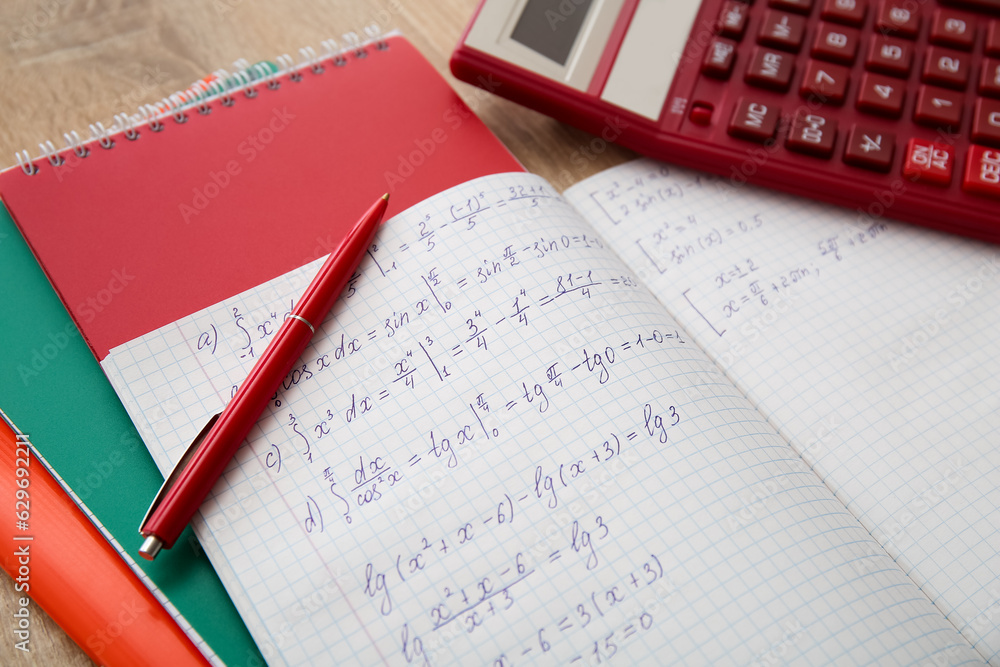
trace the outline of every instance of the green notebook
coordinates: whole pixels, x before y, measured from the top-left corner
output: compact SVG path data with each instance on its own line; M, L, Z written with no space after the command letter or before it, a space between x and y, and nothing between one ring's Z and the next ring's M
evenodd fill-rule
M84 505L84 509L115 539L117 548L138 541L137 529L149 504L162 483L161 476L114 391L30 251L6 210L0 207L0 284L17 288L0 290L0 310L10 319L0 330L0 405L29 437L32 444ZM224 663L231 665L262 665L263 659L215 572L188 527L169 557L150 562L131 558Z

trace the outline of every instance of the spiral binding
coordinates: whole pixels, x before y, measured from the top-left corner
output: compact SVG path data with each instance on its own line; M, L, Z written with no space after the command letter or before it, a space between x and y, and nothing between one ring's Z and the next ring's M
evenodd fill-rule
M39 173L40 167L37 162L56 167L67 163L63 153L72 152L76 158L86 158L91 152L90 143L109 151L115 147L118 136L134 142L141 136L139 127L144 126L153 132L163 131L166 119L172 117L175 123L182 124L188 120L188 113L193 111L205 116L212 112L211 102L218 100L223 107L231 107L235 102L234 94L241 92L247 98L255 98L261 85L273 91L281 87L283 76L294 82L302 82L304 70L309 69L315 74L322 74L327 66L342 67L348 63L347 53L357 58L366 58L370 48L385 50L388 46L386 38L377 24L365 27L363 37L354 32L343 33L340 44L332 39L322 40L320 53L310 46L299 49L299 62L287 54L278 55L274 62L264 61L252 64L242 58L234 62L232 74L224 69L217 70L182 91L178 91L155 103L139 105L137 114L118 113L114 116L112 126L108 129L100 122L89 124L91 137L84 141L75 130L62 134L67 147L57 150L50 140L39 144L39 156L33 160L26 149L15 153L18 165L27 176Z

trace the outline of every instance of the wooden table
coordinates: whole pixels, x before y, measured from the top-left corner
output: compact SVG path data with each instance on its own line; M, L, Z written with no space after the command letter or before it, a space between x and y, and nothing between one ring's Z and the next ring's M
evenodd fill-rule
M243 56L251 61L270 59L281 53L297 54L300 46L319 47L321 41L377 22L383 30L401 29L528 169L549 179L560 190L583 178L632 157L630 152L613 146L594 152L591 136L455 80L448 70L448 59L478 1L474 0L281 0L186 0L121 2L69 0L5 0L0 5L0 25L4 34L0 42L0 167L15 165L15 151L25 149L37 157L39 143L48 140L61 147L63 133L72 130L89 137L88 125L99 120L109 127L115 113L134 113L139 104L154 102ZM30 654L15 650L9 622L0 622L0 665L91 665L87 655L40 610L34 609ZM10 619L17 598L10 577L1 576L0 618Z

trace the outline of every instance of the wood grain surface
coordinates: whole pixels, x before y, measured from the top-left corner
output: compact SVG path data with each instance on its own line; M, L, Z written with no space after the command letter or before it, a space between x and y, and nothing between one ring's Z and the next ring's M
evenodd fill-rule
M50 140L57 148L64 145L62 134L72 130L87 138L89 124L99 120L108 128L115 113L135 113L139 104L157 101L237 59L264 60L308 46L319 49L321 41L377 23L383 31L399 28L443 75L528 169L547 178L560 190L585 177L633 157L630 152L592 140L592 136L455 80L448 70L448 60L478 0L297 0L270 2L263 0L38 0L2 0L0 14L0 168L16 164L15 151L26 149L34 157L39 154L38 143ZM44 612L33 605L31 652L15 650L11 614L17 603L12 580L4 574L0 603L0 647L0 665L92 665L88 657Z

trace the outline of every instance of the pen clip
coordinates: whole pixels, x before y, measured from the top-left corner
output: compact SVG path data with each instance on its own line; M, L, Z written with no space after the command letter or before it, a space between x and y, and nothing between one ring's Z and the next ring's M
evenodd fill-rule
M140 525L139 530L140 535L144 535L143 530L154 511L175 483L203 441L219 418L222 413L216 413L208 422L187 448L167 477L151 504Z

